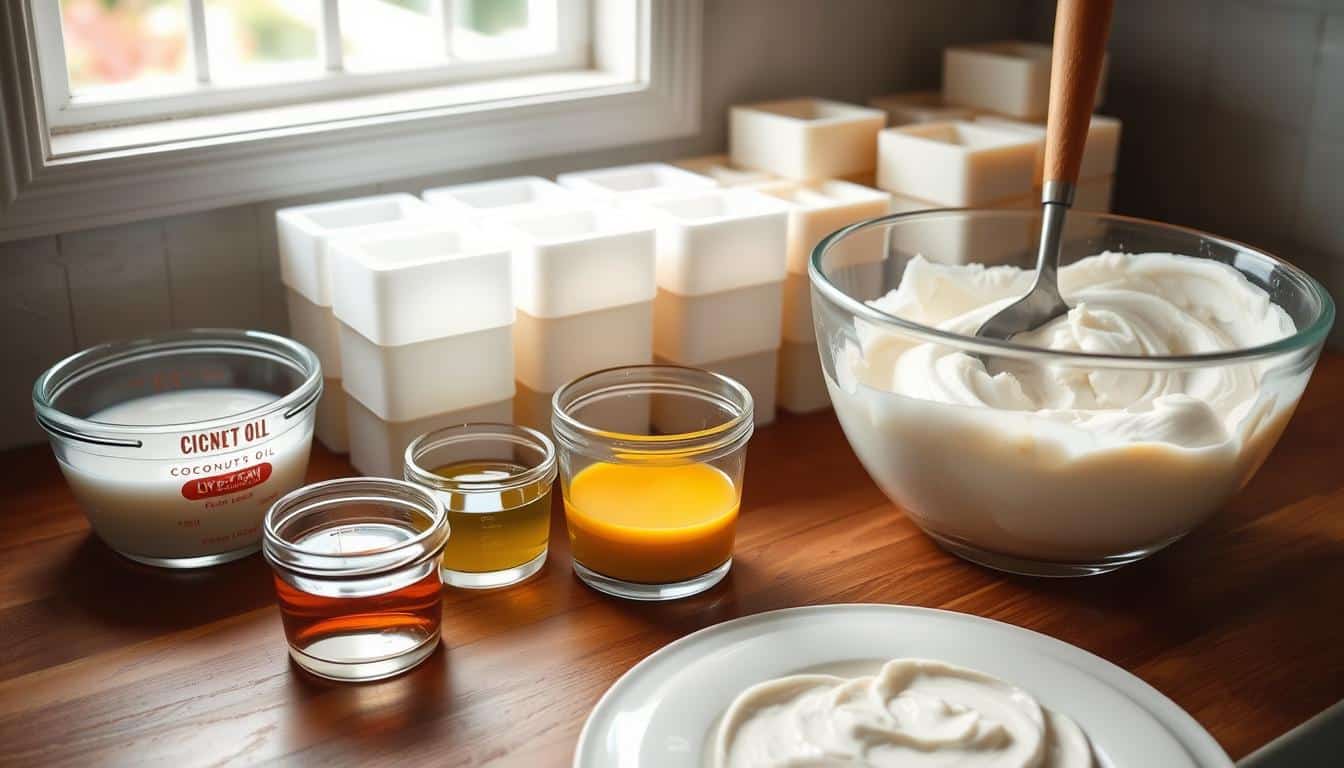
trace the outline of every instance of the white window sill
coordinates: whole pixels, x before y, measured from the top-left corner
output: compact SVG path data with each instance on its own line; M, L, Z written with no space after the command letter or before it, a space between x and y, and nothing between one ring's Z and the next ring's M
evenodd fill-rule
M595 69L521 76L504 80L453 85L130 126L99 128L49 136L43 121L35 64L25 30L23 2L0 7L0 51L13 50L17 66L0 57L0 241L354 186L689 135L699 129L700 0L643 0L638 4L644 55L634 57L596 40ZM601 0L623 8L632 0Z

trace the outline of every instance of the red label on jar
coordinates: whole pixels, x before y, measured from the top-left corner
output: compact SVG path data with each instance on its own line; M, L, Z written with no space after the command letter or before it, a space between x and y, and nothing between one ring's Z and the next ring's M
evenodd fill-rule
M229 494L255 487L266 481L272 475L272 464L262 463L245 469L209 477L191 480L182 486L181 492L184 497L190 500L197 500Z

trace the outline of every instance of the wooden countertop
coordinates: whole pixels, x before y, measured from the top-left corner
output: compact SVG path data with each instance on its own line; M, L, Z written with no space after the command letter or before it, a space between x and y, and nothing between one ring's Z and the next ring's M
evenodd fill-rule
M408 675L379 683L341 686L308 676L289 663L266 564L259 556L197 573L170 573L134 564L112 553L90 533L45 446L0 455L0 727L0 765L223 765L283 760L294 764L567 766L589 708L613 681L640 659L675 638L724 619L789 606L841 602L902 603L968 612L1042 631L1107 658L1156 686L1199 721L1237 759L1344 697L1344 451L1344 357L1326 355L1278 448L1252 483L1210 523L1155 557L1107 576L1061 581L1008 577L964 562L939 550L885 499L859 467L831 413L782 418L752 439L735 567L726 581L704 595L671 604L643 605L606 598L582 586L570 572L562 519L557 513L550 559L540 576L522 586L499 592L444 591L444 649ZM316 448L308 475L314 480L351 473L345 461Z

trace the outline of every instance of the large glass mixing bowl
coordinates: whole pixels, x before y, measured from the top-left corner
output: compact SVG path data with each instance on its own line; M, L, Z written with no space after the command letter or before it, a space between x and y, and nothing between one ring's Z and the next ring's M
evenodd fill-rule
M967 559L1004 571L1043 576L1085 575L1108 571L1151 555L1197 527L1248 482L1278 440L1307 383L1334 319L1334 305L1320 284L1298 268L1254 248L1194 230L1126 217L1071 212L1062 253L1063 265L1103 252L1178 254L1230 264L1291 317L1297 332L1266 344L1214 353L1155 356L1057 351L951 332L883 312L867 303L899 287L908 264L919 254L930 263L1034 266L1039 213L1031 210L934 210L872 219L840 230L817 244L810 265L813 316L826 384L845 435L871 477L897 506L943 547ZM1252 381L1245 406L1229 419L1226 441L1194 447L1141 437L1100 439L1076 418L1040 410L993 408L921 392L919 387L888 385L882 355L907 354L920 347L947 366L982 360L990 372L1069 378L1102 376L1137 396L1117 407L1123 419L1152 406L1147 392L1180 392L1189 382Z

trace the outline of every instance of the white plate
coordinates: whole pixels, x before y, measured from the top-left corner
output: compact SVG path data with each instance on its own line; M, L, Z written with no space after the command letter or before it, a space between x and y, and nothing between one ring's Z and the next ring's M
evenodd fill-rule
M1166 768L1232 767L1232 762L1213 738L1191 717L1155 689L1115 665L1064 642L1014 626L965 614L904 606L855 604L796 608L763 613L718 624L671 643L640 662L617 681L597 704L581 732L574 760L574 768L681 768L704 764L713 727L736 695L751 685L777 677L813 670L852 675L873 673L883 661L900 657L928 658L968 667L997 676L1034 694L1042 704L1074 719L1090 738L1103 766L1162 766Z

